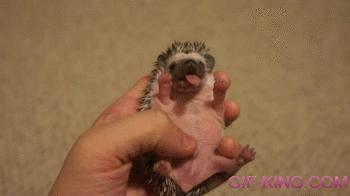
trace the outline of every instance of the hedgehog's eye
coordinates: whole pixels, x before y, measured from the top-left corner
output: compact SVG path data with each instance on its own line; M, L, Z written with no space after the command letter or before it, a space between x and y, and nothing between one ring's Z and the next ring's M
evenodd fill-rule
M169 69L171 71L175 68L176 64L175 63L171 63L173 64L170 64Z

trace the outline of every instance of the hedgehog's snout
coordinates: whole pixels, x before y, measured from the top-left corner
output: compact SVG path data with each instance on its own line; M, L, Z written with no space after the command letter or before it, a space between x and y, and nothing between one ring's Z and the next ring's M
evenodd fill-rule
M204 77L205 73L205 68L203 63L202 62L198 62L190 59L189 60L185 60L176 64L172 64L170 67L170 72L176 81L177 80L184 80L186 79L186 75L195 75L202 79Z
M204 73L204 65L202 63L196 62L192 60L188 60L184 62L184 67L183 65L184 72L186 75L189 74L194 74L200 77L201 78L203 77Z

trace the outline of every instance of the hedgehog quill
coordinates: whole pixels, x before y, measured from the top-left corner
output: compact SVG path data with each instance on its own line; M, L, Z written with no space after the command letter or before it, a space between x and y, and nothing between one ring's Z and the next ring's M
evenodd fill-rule
M221 155L216 152L222 138L225 126L224 119L224 97L220 96L214 89L220 86L220 81L215 81L213 71L215 64L215 59L210 53L204 42L178 42L176 41L164 52L159 55L154 65L155 67L151 73L149 82L145 90L143 95L140 99L138 111L142 111L150 109L158 109L166 113L176 126L197 140L197 148L195 153L192 157L185 160L173 160L168 158L156 157L153 155L146 155L139 160L144 166L144 173L155 195L174 196L180 195L193 196L203 195L224 182L232 175L237 172L239 168L256 158L254 149L247 146L242 147L238 156L230 159Z

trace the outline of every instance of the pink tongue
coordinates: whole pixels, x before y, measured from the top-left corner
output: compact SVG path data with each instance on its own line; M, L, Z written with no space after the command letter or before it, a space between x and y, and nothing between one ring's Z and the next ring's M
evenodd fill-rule
M187 81L194 86L199 86L199 85L201 81L201 80L197 75L193 74L188 74L185 76Z

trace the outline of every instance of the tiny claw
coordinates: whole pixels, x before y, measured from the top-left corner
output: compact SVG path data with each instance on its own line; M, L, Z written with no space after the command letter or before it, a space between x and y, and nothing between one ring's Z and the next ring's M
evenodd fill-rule
M166 72L162 72L160 78L161 82L170 82L172 78L170 73Z
M230 85L230 80L227 75L224 74L220 72L216 72L214 78L215 76L215 81L213 89L213 93L214 97L213 104L214 108L220 108L223 106L225 98L226 92Z
M245 164L254 160L255 158L256 153L254 148L250 148L250 146L249 145L245 145L242 150L239 156L240 157L239 162L243 164ZM244 161L241 161L242 160Z

